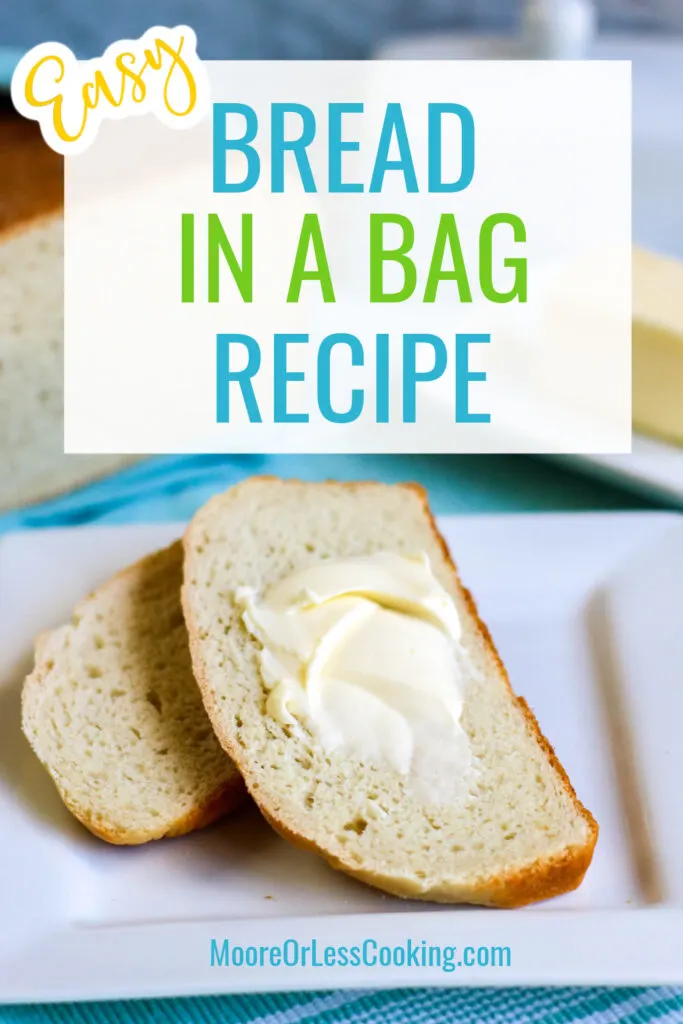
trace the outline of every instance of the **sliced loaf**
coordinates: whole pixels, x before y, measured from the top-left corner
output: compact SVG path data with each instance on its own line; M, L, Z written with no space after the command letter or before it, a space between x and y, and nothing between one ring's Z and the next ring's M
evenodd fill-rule
M393 894L421 899L514 907L571 890L580 883L591 860L598 826L578 800L567 777L525 702L514 695L495 647L458 575L429 511L424 491L416 487L372 484L307 484L263 478L248 481L213 499L197 513L186 534L183 603L195 673L217 736L237 765L262 812L278 831L297 844L320 853L335 867ZM326 750L305 719L293 727L281 724L268 712L259 659L260 645L245 626L236 592L244 586L260 592L298 570L319 561L380 553L427 554L434 575L453 598L462 624L461 641L471 665L461 719L476 770L463 797L450 801L417 794L400 773L384 763L371 763L341 746Z
M45 144L37 124L20 116L10 105L0 105L0 137L2 141L2 159L0 163L0 510L60 494L133 461L131 456L105 455L65 455L63 449L63 310L64 306L63 209L63 159Z
M76 607L72 623L41 636L37 641L35 668L24 684L22 707L23 728L29 742L52 777L66 806L92 833L114 844L137 844L164 837L180 835L209 824L236 806L246 796L240 775L215 738L192 673L187 636L180 605L183 548L179 542L125 569Z

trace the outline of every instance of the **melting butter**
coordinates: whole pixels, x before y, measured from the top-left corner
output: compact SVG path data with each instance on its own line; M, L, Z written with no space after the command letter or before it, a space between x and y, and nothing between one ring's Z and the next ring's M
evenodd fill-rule
M247 630L261 643L260 664L263 681L268 692L267 711L283 725L305 720L327 750L344 747L366 761L388 764L405 776L417 769L439 777L446 768L464 773L469 763L469 747L460 724L463 702L465 657L460 645L461 623L453 599L434 576L427 555L411 558L386 551L372 555L317 562L274 584L262 595L243 587L235 595Z

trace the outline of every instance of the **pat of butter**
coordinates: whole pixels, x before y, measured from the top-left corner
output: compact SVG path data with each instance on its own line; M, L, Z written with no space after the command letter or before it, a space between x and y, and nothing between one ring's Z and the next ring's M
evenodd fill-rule
M635 248L633 252L633 314L632 333L633 355L633 421L636 428L646 433L683 444L683 263Z
M466 769L470 750L460 724L463 700L465 657L460 645L460 621L453 599L433 575L427 555L410 558L387 551L372 555L317 562L270 587L263 595L242 587L236 596L246 628L263 646L260 656L262 679L268 692L267 711L283 725L305 721L327 750L343 747L369 763L386 763L405 776L436 753L450 768ZM431 773L443 771L432 759Z

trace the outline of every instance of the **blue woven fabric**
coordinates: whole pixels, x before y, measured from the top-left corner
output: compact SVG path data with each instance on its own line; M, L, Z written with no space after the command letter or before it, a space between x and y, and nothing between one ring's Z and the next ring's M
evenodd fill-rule
M74 493L36 507L0 517L0 531L102 522L185 520L211 494L252 473L268 473L310 479L349 479L416 480L427 487L433 508L439 513L641 508L654 507L645 500L611 486L576 475L539 460L517 457L264 457L235 457L155 458ZM596 1024L662 1022L683 1022L683 991L670 988L624 989L515 989L414 990L363 992L303 993L44 1006L0 1007L0 1024L158 1024L300 1024L483 1024Z
M651 1021L666 1024L683 1021L683 990L662 987L633 989L573 988L539 989L530 988L449 990L427 989L364 992L300 993L87 1004L5 1008L0 1013L2 1024L173 1024L646 1024Z
M154 458L61 498L0 517L0 531L95 522L99 523L185 520L211 495L248 475L264 473L307 479L379 479L391 482L414 479L428 489L432 508L439 514L465 512L532 511L640 508L656 507L652 502L604 483L592 480L536 459L505 456L307 456L208 456Z

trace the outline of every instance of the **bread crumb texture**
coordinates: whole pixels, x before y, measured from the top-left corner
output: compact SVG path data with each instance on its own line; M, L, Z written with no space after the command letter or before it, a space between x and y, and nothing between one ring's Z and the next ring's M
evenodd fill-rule
M59 213L36 218L0 233L0 440L0 509L30 502L64 491L133 461L131 456L103 455L65 455L63 451L63 302L64 271L63 256L63 216Z
M413 485L347 484L306 484L257 477L213 499L198 512L186 534L183 600L195 671L214 727L223 745L234 758L262 812L280 832L299 845L319 852L334 866L394 894L433 900L515 906L572 889L582 880L597 838L597 825L577 799L564 772L526 705L512 693L506 673L468 592L463 587L427 507L425 493ZM469 740L475 773L463 798L449 804L418 797L402 775L381 764L365 763L342 749L324 750L307 724L283 726L266 712L266 694L258 666L259 643L244 628L234 597L238 587L249 586L261 591L312 562L370 554L379 551L428 555L434 574L453 597L462 622L463 642L473 669L467 682L462 724Z
M34 671L26 680L23 693L23 729L38 757L52 776L66 805L91 831L113 843L132 844L183 833L211 822L237 804L244 793L241 778L215 737L192 672L187 635L180 605L183 548L180 543L146 558L113 578L76 608L72 623L38 638Z

